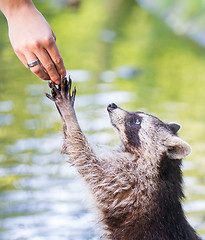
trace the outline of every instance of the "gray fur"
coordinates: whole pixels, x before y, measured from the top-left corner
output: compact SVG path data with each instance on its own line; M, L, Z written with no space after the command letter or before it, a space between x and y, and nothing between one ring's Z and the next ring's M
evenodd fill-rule
M72 165L76 167L78 171L88 184L96 200L96 204L101 214L101 219L105 227L105 238L113 240L199 240L196 234L186 220L181 205L180 201L183 197L182 186L182 179L180 167L181 163L181 159L190 154L191 150L190 146L175 134L179 129L179 125L167 124L155 117L141 112L128 112L118 107L114 104L108 105L108 110L112 124L118 133L122 143L120 147L95 149L91 147L80 128L75 114L74 107L75 89L72 95L70 93L71 81L62 80L60 90L51 85L53 96L47 96L55 102L63 121L63 129L65 136L65 141L63 147L63 152L69 155L69 159Z

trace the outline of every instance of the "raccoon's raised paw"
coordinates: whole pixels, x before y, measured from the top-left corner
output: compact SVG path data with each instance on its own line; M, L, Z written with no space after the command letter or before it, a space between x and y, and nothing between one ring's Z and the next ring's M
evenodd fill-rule
M73 108L76 94L76 86L71 93L71 89L72 81L69 75L69 79L68 81L66 77L62 79L60 84L57 87L53 82L49 82L48 84L51 89L51 95L47 93L44 94L51 100L54 101L57 105L61 105L61 103L66 103L64 102L70 103Z

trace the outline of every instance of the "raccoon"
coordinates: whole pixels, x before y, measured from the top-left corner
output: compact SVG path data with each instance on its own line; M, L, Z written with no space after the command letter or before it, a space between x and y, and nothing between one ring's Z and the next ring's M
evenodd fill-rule
M180 168L182 159L191 153L191 146L176 135L181 126L176 123L165 123L152 115L141 112L129 112L112 103L107 108L110 117L111 123L118 134L121 141L121 145L115 148L107 147L94 148L89 144L78 123L74 108L74 104L76 93L76 87L71 92L71 78L68 82L66 78L61 80L61 84L57 87L52 83L49 84L52 95L46 94L46 96L54 102L61 116L63 124L63 130L65 138L62 151L69 156L69 160L88 184L96 200L96 205L100 213L101 220L104 224L105 232L104 238L112 240L201 240L187 221L182 208L181 201L184 197L182 187L182 173Z

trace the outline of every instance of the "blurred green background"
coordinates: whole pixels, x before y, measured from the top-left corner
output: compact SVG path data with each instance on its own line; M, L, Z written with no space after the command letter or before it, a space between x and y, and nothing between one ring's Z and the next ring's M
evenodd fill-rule
M139 109L153 114L165 121L176 121L183 125L179 135L191 144L193 152L184 162L183 168L186 199L183 204L187 217L200 235L205 236L205 121L204 103L205 99L204 89L205 83L205 43L204 39L205 23L205 2L201 0L177 1L165 0L151 1L117 0L113 1L105 0L89 0L80 2L67 0L52 1L34 1L36 6L48 21L57 37L57 44L66 66L77 87L78 94L76 102L76 108L82 128L91 140L108 144L119 143L112 130L106 111L107 104L113 102L128 110L134 111ZM0 14L0 168L0 239L66 239L73 240L98 239L99 231L95 230L95 216L85 202L86 194L81 180L76 179L75 169L70 168L65 159L60 155L61 127L60 119L54 105L44 97L44 91L49 91L47 83L40 80L24 67L14 54L8 38L7 25L4 15Z

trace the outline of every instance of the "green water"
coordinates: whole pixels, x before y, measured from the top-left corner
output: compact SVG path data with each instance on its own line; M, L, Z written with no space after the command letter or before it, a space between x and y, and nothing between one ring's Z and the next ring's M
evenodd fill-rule
M186 198L184 202L184 209L189 220L200 235L205 236L205 120L204 104L205 100L204 88L205 84L205 49L183 36L177 36L159 19L138 6L135 1L104 1L88 0L83 2L81 6L77 11L66 7L58 8L50 3L40 2L36 4L52 27L57 37L57 42L68 72L72 76L78 91L76 102L76 110L82 128L92 141L109 144L119 143L111 127L106 110L107 105L113 102L128 110L142 110L153 114L165 121L176 121L183 125L179 135L192 146L193 153L184 161L183 172ZM22 65L13 52L8 39L6 22L2 14L0 16L0 157L0 239L64 239L75 240L96 239L98 235L95 224L96 220L93 211L89 210L85 188L73 169L66 163L66 159L60 155L60 149L62 137L60 119L54 105L46 99L43 92L48 90L47 84L34 76Z

